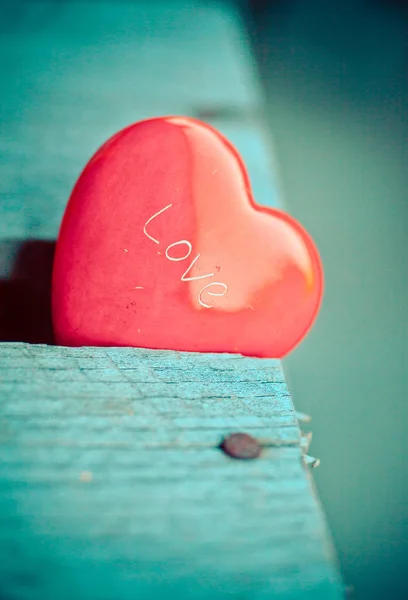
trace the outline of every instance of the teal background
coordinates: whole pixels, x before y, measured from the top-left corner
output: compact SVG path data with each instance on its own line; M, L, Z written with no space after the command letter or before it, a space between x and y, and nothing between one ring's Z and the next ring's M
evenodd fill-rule
M408 550L408 468L407 464L408 384L407 348L408 248L408 166L407 158L408 44L407 2L346 0L326 2L322 0L258 2L253 37L263 82L267 93L267 113L287 208L311 231L321 251L326 272L326 293L320 318L309 337L284 363L296 407L313 414L313 453L322 459L316 474L317 485L335 540L346 582L354 587L354 598L408 598L406 569Z

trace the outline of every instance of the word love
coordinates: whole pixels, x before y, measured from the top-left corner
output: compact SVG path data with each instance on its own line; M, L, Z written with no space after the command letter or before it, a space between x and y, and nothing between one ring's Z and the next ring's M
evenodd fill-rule
M179 262L187 259L191 254L193 249L191 242L183 239L168 245L165 251L165 255L168 260L174 262ZM213 306L204 302L203 297L204 291L210 296L222 297L227 293L228 289L227 285L222 282L213 281L206 284L200 291L197 297L197 299L200 305L205 308L213 308ZM198 253L188 267L181 277L181 281L186 282L212 278L216 274L213 272L202 275L192 276L189 275L193 267L197 262L200 256L200 253ZM165 207L150 217L146 222L143 228L144 234L152 241L157 244L161 242L147 232L147 226L159 216L174 205L170 204ZM176 256L172 255L171 250L179 246L185 246L186 252L184 256ZM222 291L211 291L210 288L217 288L218 285L218 290L222 289Z

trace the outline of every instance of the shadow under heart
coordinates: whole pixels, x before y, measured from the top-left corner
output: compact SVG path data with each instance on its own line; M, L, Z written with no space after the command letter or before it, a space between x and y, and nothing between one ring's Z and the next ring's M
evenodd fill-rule
M52 268L56 242L47 240L5 240L0 242L0 342L19 342L53 344L54 340L51 315L51 288Z

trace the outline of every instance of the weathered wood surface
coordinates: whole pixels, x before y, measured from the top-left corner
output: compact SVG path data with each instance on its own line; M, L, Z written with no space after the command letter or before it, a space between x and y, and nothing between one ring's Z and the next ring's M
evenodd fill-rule
M163 598L173 594L178 598L338 598L337 576L326 539L326 529L305 467L301 460L299 429L279 362L239 357L109 348L72 349L11 343L0 347L1 432L0 577L5 598ZM224 435L234 431L246 431L261 441L264 451L259 459L247 462L230 459L217 448Z
M302 461L300 432L279 362L238 357L106 348L73 349L18 343L0 344L0 600L78 598L104 600L177 598L188 599L341 598L341 586L325 523L309 474ZM0 4L0 66L2 71L0 163L0 331L4 339L32 341L48 337L37 325L49 327L47 298L52 247L66 200L80 169L98 145L119 128L143 117L174 113L202 117L219 127L237 144L248 165L257 200L274 205L278 198L267 147L257 116L262 101L243 30L229 4L171 2L6 2ZM262 441L263 453L257 461L241 462L230 459L217 448L224 434L244 430Z

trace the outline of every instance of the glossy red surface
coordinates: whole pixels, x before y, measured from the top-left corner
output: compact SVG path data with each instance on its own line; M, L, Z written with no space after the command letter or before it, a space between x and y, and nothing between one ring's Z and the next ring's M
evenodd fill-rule
M264 357L283 357L304 337L316 317L322 294L322 269L318 253L311 238L295 220L281 211L258 206L254 203L246 170L235 148L218 132L208 125L189 118L167 117L137 123L116 134L99 149L84 169L73 191L64 216L57 245L53 277L53 320L57 342L66 345L119 345L191 351L228 352Z

